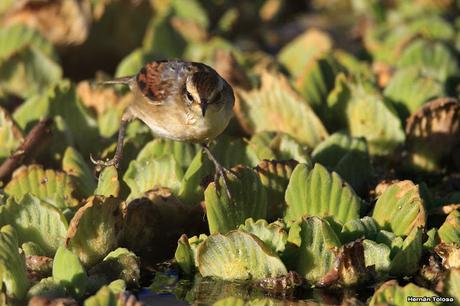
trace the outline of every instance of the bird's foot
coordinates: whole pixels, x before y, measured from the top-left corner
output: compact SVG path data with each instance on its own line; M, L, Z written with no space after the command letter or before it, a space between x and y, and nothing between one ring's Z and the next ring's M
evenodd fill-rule
M119 166L119 159L115 157L111 159L103 160L95 160L90 154L90 159L92 163L96 166L96 171L99 172L103 169L107 167L113 166L116 168L120 167Z
M222 178L223 186L225 189L227 196L231 203L233 200L230 190L228 186L228 176L232 176L236 177L236 174L230 170L224 167L219 164L216 164L216 172L214 178L215 185L217 191L221 191L220 190L222 186L220 186L220 178Z

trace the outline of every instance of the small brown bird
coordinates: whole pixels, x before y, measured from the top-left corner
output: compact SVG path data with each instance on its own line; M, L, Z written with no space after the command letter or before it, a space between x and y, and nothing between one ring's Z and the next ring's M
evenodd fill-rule
M125 84L129 86L135 97L134 102L128 106L122 117L115 156L109 161L92 161L97 165L103 167L113 165L117 168L122 158L124 137L127 123L134 118L138 118L148 125L155 135L173 140L194 143L200 143L207 154L216 167L216 185L218 181L217 175L222 176L228 197L231 197L226 181L225 174L231 172L220 165L207 146L208 143L222 133L227 126L233 114L234 94L230 85L212 68L202 63L164 60L149 63L142 68L137 75L120 78L104 82L103 84Z

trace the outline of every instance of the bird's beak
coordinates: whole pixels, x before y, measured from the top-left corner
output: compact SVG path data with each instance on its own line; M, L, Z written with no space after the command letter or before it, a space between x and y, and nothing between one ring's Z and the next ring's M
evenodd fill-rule
M205 115L208 104L206 100L201 100L201 104L200 104L202 112L202 116L205 117Z

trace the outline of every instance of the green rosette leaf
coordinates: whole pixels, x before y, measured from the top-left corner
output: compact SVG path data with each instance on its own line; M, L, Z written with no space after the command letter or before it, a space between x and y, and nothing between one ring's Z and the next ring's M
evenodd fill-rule
M83 197L87 197L93 194L96 187L96 182L93 175L91 170L81 155L77 150L72 147L68 147L65 152L62 162L62 168L67 174L71 176L76 187L78 193Z
M34 195L42 200L47 202L60 209L63 209L78 206L78 201L73 197L74 187L71 177L65 173L49 169L43 169L43 167L39 165L32 165L28 166L24 166L15 171L11 180L5 187L5 193L19 200L23 197L28 194Z
M166 187L178 193L183 175L182 169L173 156L169 155L158 158L144 158L137 160L131 162L128 169L124 174L123 179L132 191L127 199L131 200L142 196L144 192L160 187Z
M18 203L14 199L10 198L5 206L0 207L0 219L2 224L10 224L14 226L17 232L18 238L21 243L28 242L33 242L39 246L47 256L53 256L59 246L64 243L68 226L65 216L54 206L30 194L26 194Z
M261 77L261 87L250 91L239 90L237 93L240 97L239 102L235 110L238 119L242 125L248 132L277 131L287 133L301 143L313 148L321 141L327 137L328 133L320 120L315 114L310 107L292 88L286 78L281 75L277 75L264 72Z
M183 272L188 275L192 275L195 271L197 267L196 255L197 253L197 247L208 238L205 234L200 234L200 236L195 236L188 238L184 233L179 239L177 248L175 252L175 259L178 264Z
M351 242L362 237L364 237L371 240L375 240L375 236L376 237L379 230L379 227L376 221L372 217L366 216L364 218L351 220L345 223L342 228L340 235L340 238L343 243Z
M285 197L287 205L284 220L297 220L304 216L309 216L332 217L337 221L342 223L359 218L359 213L361 201L350 186L346 183L334 172L330 173L320 164L316 164L311 171L305 164L299 164L294 170L291 176L289 184L287 188Z
M331 50L332 46L332 39L325 33L316 29L311 29L300 35L283 47L278 54L278 58L281 63L286 66L290 73L295 76L299 76L307 68L308 64L316 58Z
M60 283L73 295L77 297L81 297L85 293L87 285L88 279L87 275L84 268L80 262L79 258L64 246L61 246L57 251L53 261L53 280Z
M267 221L262 219L255 221L251 218L250 218L245 221L245 223L239 226L239 230L243 230L256 236L266 244L269 247L274 251L279 253L284 251L287 242L288 234L286 230L286 226L283 222L279 221L274 222L269 224Z
M254 164L259 163L264 160L290 160L292 159L303 163L312 164L308 153L308 148L298 142L292 137L287 134L279 132L271 132L265 131L253 135L248 143L247 148L248 154Z
M352 137L342 132L336 132L318 145L312 153L312 160L325 166L329 169L336 172L358 192L364 192L370 181L373 175L373 170L369 156L367 143L365 139L361 138Z
M376 273L378 279L382 279L388 276L391 264L390 254L391 252L390 248L386 245L382 243L378 243L372 240L364 239L363 243L365 262L366 267L374 269Z
M334 89L330 94L328 98L328 104L337 121L341 123L342 128L347 128L351 136L356 137L365 137L369 146L369 152L373 155L384 155L389 154L400 144L404 142L404 133L399 119L396 113L391 106L371 83L364 81L355 81L346 78L344 74L339 74L336 80L336 85Z
M260 219L265 219L267 215L267 193L259 178L254 170L244 167L236 168L235 175L227 175L227 182L230 194L232 195L232 200L229 199L221 178L219 184L220 190L218 190L214 182L210 183L205 191L205 198L206 212L210 233L224 233L237 228L239 225L244 223L247 218Z
M312 283L321 283L324 277L329 271L333 269L336 256L335 249L341 246L340 240L339 239L328 222L318 217L303 217L300 226L301 230L300 233L301 243L296 255L295 265L295 271Z
M23 137L21 132L12 119L9 115L7 111L0 107L0 164L11 155L16 148L20 145L23 140Z
M24 257L19 254L18 240L16 236L14 228L10 225L5 225L0 230L0 277L2 284L2 288L11 299L18 301L22 300L25 296L29 286L29 282L27 276L26 266Z
M398 285L397 281L392 280L385 283L378 288L372 297L369 305L371 306L384 304L395 305L408 306L413 305L414 302L408 301L408 297L421 297L419 298L437 296L435 293L425 288L419 287L412 283L407 284L406 286L402 287ZM427 301L422 304L427 305L440 305L443 303L427 302Z
M445 296L446 296L454 298L455 302L460 300L460 268L452 268L447 272L447 276L444 281L445 281L444 290L443 289Z
M442 82L446 81L448 77L457 74L458 70L458 63L455 56L446 45L440 42L433 42L422 39L416 39L407 46L402 53L397 62L397 66L402 68L404 67L415 66L420 67L425 75L436 79Z
M76 254L84 266L88 267L93 265L105 257L111 250L115 249L118 243L118 234L120 230L121 222L121 214L119 210L120 202L116 199L111 197L107 198L100 196L95 196L88 199L85 205L78 210L70 222L66 240L66 246L75 254Z
M50 298L52 299L64 297L68 295L66 288L61 282L56 280L52 277L47 277L42 279L30 288L26 296L30 299L35 296L40 296Z
M408 236L416 227L425 226L426 220L426 214L423 200L420 194L419 187L411 182L406 180L393 184L386 189L376 202L372 216L382 229L391 231L398 236Z
M255 169L260 179L262 184L265 188L267 193L267 210L268 220L273 220L281 217L285 207L286 206L284 197L291 175L297 164L295 161L273 161L263 160Z
M107 197L111 196L116 197L120 194L120 184L118 178L118 174L117 170L114 166L110 166L103 169L98 179L96 191L95 189L94 194L97 195L101 195Z
M438 231L439 236L442 242L447 243L460 243L460 211L456 210L453 210L447 217L445 221L441 226Z
M390 273L397 276L408 276L414 274L419 268L419 264L422 253L423 247L422 240L423 230L420 228L416 228L407 236L402 245L391 260Z
M445 95L444 84L430 76L425 74L419 66L410 66L398 70L385 88L384 92L384 96L392 101L395 105L400 115L400 117L405 118L415 111L426 102L433 98Z
M209 276L231 281L240 280L258 280L269 277L277 277L287 274L286 268L275 252L266 246L260 239L253 235L239 230L231 231L224 235L218 233L210 236L202 243L199 246L197 252L197 260L199 271L202 276Z

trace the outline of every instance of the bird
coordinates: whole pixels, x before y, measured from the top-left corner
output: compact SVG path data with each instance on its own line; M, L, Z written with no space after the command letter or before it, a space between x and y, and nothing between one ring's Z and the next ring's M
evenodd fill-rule
M209 149L208 144L224 131L233 115L233 109L235 98L232 87L211 67L203 63L174 60L160 60L150 62L144 65L137 74L101 82L105 85L114 84L121 84L128 85L134 96L133 102L125 109L121 119L115 155L112 159L106 161L90 159L100 168L114 165L118 169L123 153L123 145L127 124L132 120L137 118L144 122L152 131L154 135L172 140L200 144L202 148L214 165L216 170L214 179L217 188L219 185L219 176L221 177L229 200L232 198L227 184L226 175L235 175L231 171L222 166Z

